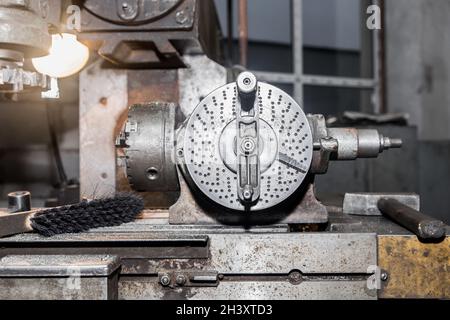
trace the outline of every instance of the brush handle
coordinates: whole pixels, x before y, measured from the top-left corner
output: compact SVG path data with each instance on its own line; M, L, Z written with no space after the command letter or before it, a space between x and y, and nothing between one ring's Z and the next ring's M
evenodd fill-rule
M0 212L0 238L22 233L34 231L32 230L30 220L38 210L34 210L25 212L11 214L11 213Z

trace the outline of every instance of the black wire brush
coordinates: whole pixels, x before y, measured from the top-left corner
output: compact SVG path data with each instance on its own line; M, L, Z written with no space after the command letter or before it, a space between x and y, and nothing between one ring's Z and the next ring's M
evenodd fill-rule
M134 221L139 213L144 209L143 199L137 195L129 194L119 194L113 197L81 202L77 204L36 211L31 211L13 214L0 214L0 237L10 236L15 234L33 231L47 237L59 234L68 233L77 233L87 231L94 228L115 226Z

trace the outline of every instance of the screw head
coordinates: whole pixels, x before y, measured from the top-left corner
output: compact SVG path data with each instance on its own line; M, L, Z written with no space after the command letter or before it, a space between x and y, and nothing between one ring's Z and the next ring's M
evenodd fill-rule
M253 152L255 150L256 146L256 142L252 139L247 137L241 143L241 148L243 152L248 154Z
M160 278L160 282L163 286L167 286L169 285L171 281L169 275L162 275Z
M176 21L178 24L182 24L186 23L188 19L185 12L183 10L176 12Z
M236 82L237 84L238 90L243 93L246 94L253 92L257 89L257 80L254 74L253 74L249 72L242 72L238 77Z
M176 284L180 286L183 286L186 282L186 277L183 275L178 275L176 278Z
M380 276L381 280L383 281L387 281L389 277L388 273L384 271L383 271Z

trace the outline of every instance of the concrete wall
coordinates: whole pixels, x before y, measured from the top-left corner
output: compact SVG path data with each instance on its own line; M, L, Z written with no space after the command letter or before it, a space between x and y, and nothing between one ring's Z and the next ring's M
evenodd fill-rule
M386 0L386 35L387 57L387 97L388 107L391 112L406 112L410 114L412 123L418 126L420 140L450 140L450 0Z

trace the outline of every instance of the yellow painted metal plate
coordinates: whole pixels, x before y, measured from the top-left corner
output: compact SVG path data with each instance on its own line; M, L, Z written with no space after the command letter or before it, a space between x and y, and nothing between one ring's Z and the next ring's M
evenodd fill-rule
M387 236L378 236L378 263L380 268L388 272L388 278L379 294L379 298L420 298L443 299L450 299L450 237L446 237L446 239L439 243L423 243L418 240L416 236Z

